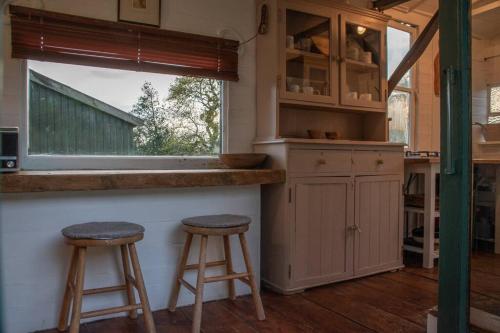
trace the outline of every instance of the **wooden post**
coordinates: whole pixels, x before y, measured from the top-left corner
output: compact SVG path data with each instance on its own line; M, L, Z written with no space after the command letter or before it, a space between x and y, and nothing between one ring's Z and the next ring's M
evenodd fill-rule
M70 267L68 271L68 275L62 303L59 319L58 328L59 331L66 331L68 324L68 316L71 303L75 296L72 294L71 287L75 282L75 278L76 268L78 260L78 248L73 246L73 250L70 263Z
M226 275L229 275L234 273L232 262L232 256L231 251L230 240L228 235L224 235L223 238L224 244L224 248L226 264ZM229 281L228 279L228 294L230 299L233 300L236 298L234 279L230 279Z
M184 246L180 261L179 261L176 274L176 279L174 283L174 288L170 297L169 307L169 311L174 312L176 308L179 293L181 285L180 280L183 278L189 254L190 247L192 242L193 234L188 233Z
M121 245L120 247L122 259L123 268L125 280L125 284L127 289L127 296L129 305L136 305L135 293L132 284L129 278L131 274L129 259L128 250L126 245ZM132 320L137 318L137 310L133 309L129 311L129 316Z
M86 247L78 247L78 253L76 273L76 285L74 289L72 315L70 328L69 333L78 333L79 331L81 312L82 302L84 283L85 265L86 255Z
M469 303L470 263L469 252L471 207L472 179L471 118L471 21L470 0L440 0L440 49L441 79L441 138L440 209L440 247L438 325L438 332L469 332Z
M153 319L148 299L143 277L140 266L134 242L128 245L132 265L136 282L136 286L140 299L142 307L143 313L146 329L148 333L156 333L155 325Z
M205 273L206 261L206 255L208 236L203 234L201 237L200 249L199 262L199 266L198 270L196 290L194 311L193 320L192 333L200 333L202 314L202 309L203 297Z

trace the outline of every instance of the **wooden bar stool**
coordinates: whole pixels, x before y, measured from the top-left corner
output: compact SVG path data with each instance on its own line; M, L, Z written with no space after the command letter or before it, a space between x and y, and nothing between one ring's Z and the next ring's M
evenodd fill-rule
M228 289L230 299L235 299L235 291L234 280L237 279L250 286L257 314L258 320L265 320L265 315L258 289L256 284L249 253L248 247L244 233L249 229L249 225L251 221L249 217L234 215L214 215L210 216L205 216L193 217L182 220L184 230L188 234L177 270L177 277L171 297L169 305L169 310L173 312L176 307L181 284L195 295L194 316L193 321L192 332L196 333L200 332L202 312L203 292L205 282L207 283L222 281L228 281ZM222 236L224 243L225 260L206 263L206 258L207 244L208 236ZM229 236L238 234L241 246L247 272L243 273L237 273L233 271L230 243ZM187 265L187 261L192 240L194 235L200 235L201 237L199 260L198 264ZM221 276L205 277L205 268L214 266L226 266L226 274ZM187 270L198 270L197 281L196 287L193 286L184 279L184 272Z
M141 225L124 222L91 222L66 227L62 231L66 243L74 247L61 308L58 326L59 331L67 330L69 310L72 303L72 312L69 333L75 333L79 332L80 320L82 319L122 312L128 312L131 319L137 318L137 309L142 309L147 332L152 333L156 332L151 311L135 246L135 242L140 241L143 237L144 229ZM84 290L84 276L87 247L97 247L99 246L120 246L125 281L123 285ZM82 296L117 291L127 291L128 305L86 312L81 313L82 303ZM136 303L133 286L137 289L141 303ZM129 253L134 276L131 275L129 259Z

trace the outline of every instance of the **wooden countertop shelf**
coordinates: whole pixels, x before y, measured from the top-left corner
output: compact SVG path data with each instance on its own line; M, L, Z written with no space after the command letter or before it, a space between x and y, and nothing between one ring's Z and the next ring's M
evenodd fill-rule
M194 187L248 185L281 183L285 181L285 170L258 169L246 170L222 169L198 169L196 170L91 170L69 171L25 171L9 174L0 174L0 193L46 192L53 191L80 191L103 190L140 189Z

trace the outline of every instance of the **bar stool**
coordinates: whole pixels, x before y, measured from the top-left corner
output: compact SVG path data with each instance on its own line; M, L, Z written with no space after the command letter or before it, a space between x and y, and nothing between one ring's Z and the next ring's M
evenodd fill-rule
M128 312L130 318L137 319L137 309L142 309L147 333L156 333L151 311L135 246L135 242L143 239L144 228L140 225L126 222L91 222L73 225L65 228L61 231L65 239L66 244L73 246L73 253L69 270L59 318L58 331L67 330L69 310L72 303L72 312L69 333L78 333L81 319L88 318L122 312ZM84 277L87 247L104 247L120 246L125 280L124 285L84 290ZM86 312L81 313L82 303L82 296L117 291L127 291L128 305ZM135 295L133 287L137 289L141 303L136 304ZM129 253L134 276L131 275L129 259Z
M169 305L169 310L173 312L176 307L181 284L195 295L195 302L192 332L196 333L200 332L202 312L203 292L205 282L209 283L228 280L229 299L235 299L235 291L234 280L237 279L250 286L257 314L258 320L265 320L265 315L258 289L256 284L249 253L248 247L244 233L249 229L249 225L251 221L249 217L236 215L214 215L210 216L202 216L187 218L182 221L184 231L188 234L177 270L177 277L171 297ZM208 236L222 236L224 244L225 260L206 263L206 258L207 244ZM243 273L237 273L233 271L230 243L229 236L238 234L246 267L247 272ZM187 265L187 261L192 240L194 235L200 235L201 237L199 260L198 264ZM214 266L226 266L226 274L221 276L205 277L205 268ZM183 278L185 270L198 270L196 287L193 286Z

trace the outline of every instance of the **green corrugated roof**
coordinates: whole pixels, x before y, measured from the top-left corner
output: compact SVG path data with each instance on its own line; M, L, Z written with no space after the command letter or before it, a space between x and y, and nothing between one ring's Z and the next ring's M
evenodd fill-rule
M112 116L118 118L135 126L143 125L143 120L135 116L114 107L91 96L85 94L73 88L30 69L30 80L66 96Z

